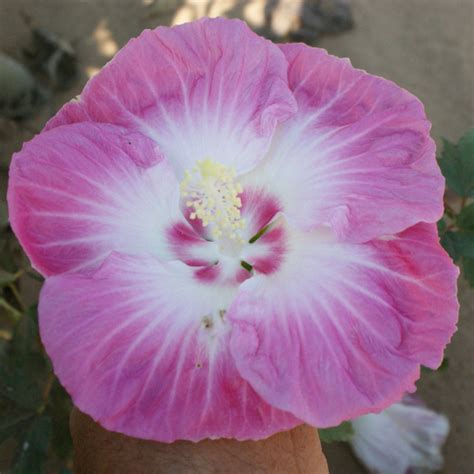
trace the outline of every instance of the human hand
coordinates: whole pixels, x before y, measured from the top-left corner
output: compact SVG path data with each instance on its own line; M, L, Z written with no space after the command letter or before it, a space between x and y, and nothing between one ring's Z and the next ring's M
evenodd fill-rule
M205 440L198 443L187 441L179 441L172 443L160 443L133 438L117 433L107 431L85 414L74 408L71 415L70 424L75 451L74 470L76 474L112 473L117 474L150 474L219 473L260 474L273 473L327 474L329 470L315 429L305 425L272 436L264 440L241 442L229 439Z

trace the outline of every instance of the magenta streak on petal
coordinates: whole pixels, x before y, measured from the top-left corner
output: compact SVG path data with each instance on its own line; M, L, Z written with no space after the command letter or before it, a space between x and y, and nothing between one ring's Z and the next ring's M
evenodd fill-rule
M287 238L284 227L280 221L268 230L255 242L245 247L243 254L244 260L251 264L257 273L270 274L278 271L284 261L287 250Z
M209 233L209 227L203 227L201 219L191 219L190 217L193 209L189 207L182 206L181 209L182 213L188 222L198 235L207 240L211 237Z
M183 222L178 222L171 225L166 232L169 244L176 258L191 266L204 266L216 263L217 256L215 252L211 253L209 251L212 244L200 237L190 225Z
M202 283L216 283L219 278L220 274L220 268L218 264L216 264L211 266L202 268L195 270L194 274L196 279Z
M247 270L243 268L239 268L236 273L235 278L236 283L240 284L242 283L251 277L251 275Z
M228 286L235 287L242 283L246 280L251 277L251 273L245 269L241 267L239 260L235 259L229 262L225 259L221 259L221 261L214 265L200 268L194 271L194 276L201 284L211 284L217 287L222 286Z
M245 238L248 240L252 238L268 224L270 223L277 213L281 210L281 206L276 197L261 187L249 186L245 185L245 175L243 178L244 188L243 192L240 196L242 202L241 215L246 224L245 233Z

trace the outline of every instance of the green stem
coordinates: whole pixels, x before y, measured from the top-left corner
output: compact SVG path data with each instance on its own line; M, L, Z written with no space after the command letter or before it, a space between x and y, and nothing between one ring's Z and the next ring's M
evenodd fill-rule
M25 308L18 290L15 284L14 283L10 283L8 286L15 298L22 312L26 311L25 310Z
M22 316L22 312L19 311L7 302L4 298L0 298L0 307L5 309L7 314L14 322L18 322Z

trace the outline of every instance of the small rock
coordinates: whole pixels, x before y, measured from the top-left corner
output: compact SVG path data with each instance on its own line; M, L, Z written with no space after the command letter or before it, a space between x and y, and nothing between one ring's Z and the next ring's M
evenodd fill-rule
M10 119L25 119L32 115L38 107L46 102L46 94L26 67L12 58L4 54L0 54L0 116Z

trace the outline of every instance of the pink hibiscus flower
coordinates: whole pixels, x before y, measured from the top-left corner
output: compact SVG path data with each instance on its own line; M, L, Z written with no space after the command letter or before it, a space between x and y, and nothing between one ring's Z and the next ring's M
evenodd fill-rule
M129 43L85 88L80 98L65 105L40 134L12 158L8 196L12 227L35 267L47 278L39 304L41 336L56 373L78 407L107 428L138 437L164 441L225 437L256 440L304 422L323 428L387 406L413 390L421 364L436 368L455 327L457 316L456 286L457 270L439 244L434 222L441 216L444 182L434 158L435 148L421 102L393 83L353 68L349 62L302 44L276 45L252 33L244 23L235 20L205 19L182 26L146 31Z

